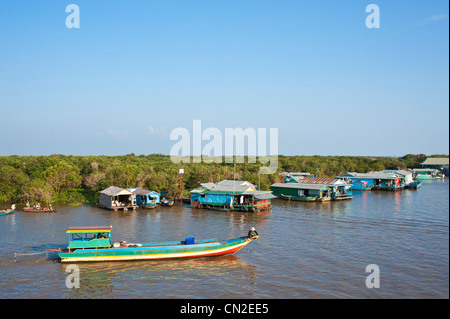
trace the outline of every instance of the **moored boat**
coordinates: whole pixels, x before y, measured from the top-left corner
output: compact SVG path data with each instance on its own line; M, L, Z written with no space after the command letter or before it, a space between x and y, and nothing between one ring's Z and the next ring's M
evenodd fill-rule
M23 210L25 212L37 213L48 212L56 212L57 210L53 208L51 206L49 207L43 207L45 208L37 207L24 207Z
M258 191L256 186L246 181L225 180L218 183L200 183L201 186L195 189L191 190L191 208L204 208L219 211L232 211L259 212L268 211L272 208L270 199L275 198L271 191Z
M69 238L69 244L66 250L59 253L61 262L82 262L105 261L146 260L156 259L183 258L214 256L233 254L241 249L259 236L256 232L250 231L247 236L224 240L211 239L201 240L195 240L195 238L187 238L183 241L171 242L133 244L123 241L112 243L111 236L112 226L97 226L93 227L74 227L68 228L66 232Z
M0 216L7 215L8 215L14 212L15 210L15 205L13 204L10 209L6 209L0 210Z
M174 202L171 200L163 199L160 201L160 205L163 206L169 207L173 206Z
M417 189L421 187L422 185L422 184L421 180L416 180L412 182L407 185L406 188L413 189Z
M436 169L412 169L413 175L415 180L431 180L442 179L445 177L442 173L442 172Z

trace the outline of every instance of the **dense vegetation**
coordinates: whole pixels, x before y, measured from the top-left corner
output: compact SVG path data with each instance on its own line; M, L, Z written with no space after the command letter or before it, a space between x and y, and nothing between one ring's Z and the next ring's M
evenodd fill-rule
M137 156L133 154L121 156L68 156L62 155L40 156L16 156L0 157L0 202L4 202L20 204L25 202L36 203L64 202L72 205L93 204L98 200L98 192L112 185L125 188L138 187L167 193L168 198L180 197L180 183L178 168L184 168L185 172L182 179L181 192L186 195L201 182L217 182L224 179L233 179L234 165L222 163L200 164L187 163L174 164L169 156L157 154ZM277 173L288 171L310 172L317 177L332 177L349 172L363 172L379 170L420 167L420 163L427 159L425 154L414 155L409 154L401 158L349 156L279 156L278 172L270 175L258 175L260 163L252 164L246 163L236 164L236 179L247 180L267 190L271 184L282 179Z

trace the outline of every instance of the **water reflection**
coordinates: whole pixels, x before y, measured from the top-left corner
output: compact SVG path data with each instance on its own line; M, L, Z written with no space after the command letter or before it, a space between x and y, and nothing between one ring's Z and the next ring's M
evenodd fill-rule
M95 263L78 263L80 270L80 288L70 290L69 298L101 298L122 297L117 293L118 289L124 282L133 283L132 285L128 284L123 297L148 297L147 292L152 291L153 297L155 290L164 290L164 287L179 286L185 287L177 292L172 291L172 297L183 298L193 284L198 288L205 281L210 281L203 292L196 289L195 294L203 294L206 298L210 292L211 285L226 284L229 277L245 277L246 286L250 287L255 284L256 272L256 266L247 263L235 255L214 257L205 257L189 259L177 259L146 261ZM65 275L66 264L61 264L61 273Z
M193 209L181 205L168 208L122 212L113 212L92 207L72 207L60 206L57 213L33 214L17 211L0 219L0 236L2 243L0 254L0 298L336 298L357 298L448 297L449 184L448 180L425 182L421 189L398 192L354 192L354 200L325 203L307 203L274 199L272 211L259 213L225 212ZM71 226L85 226L89 225L113 225L113 241L123 239L129 242L157 242L181 240L187 237L224 239L246 235L250 227L255 227L262 236L234 255L193 259L100 263L80 263L81 277L81 288L75 291L65 288L65 265L40 255L21 257L15 264L12 256L14 252L33 253L50 248L67 246L66 229ZM376 291L365 288L365 267L372 262L378 264L382 272L382 288Z

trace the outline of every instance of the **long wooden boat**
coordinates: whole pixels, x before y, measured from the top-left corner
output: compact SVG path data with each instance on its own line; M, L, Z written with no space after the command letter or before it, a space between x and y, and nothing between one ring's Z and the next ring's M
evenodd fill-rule
M47 207L43 208L28 207L24 207L23 210L25 212L37 213L48 212L55 212L58 210L51 208L51 209Z
M14 212L16 210L14 209L7 209L3 210L0 210L0 216L7 215L8 215Z
M83 262L106 261L147 260L155 259L186 258L212 256L216 256L236 253L250 242L259 237L259 235L247 236L224 240L210 239L196 241L194 238L187 238L183 241L172 242L152 243L132 244L122 241L112 244L111 237L112 226L94 227L70 227L66 232L69 237L69 245L66 250L58 254L62 262Z

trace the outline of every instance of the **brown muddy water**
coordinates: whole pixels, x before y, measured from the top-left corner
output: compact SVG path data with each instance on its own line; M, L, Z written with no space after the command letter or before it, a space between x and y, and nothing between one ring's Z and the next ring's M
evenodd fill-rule
M59 212L34 214L17 211L13 214L0 217L0 298L284 298L449 298L449 181L424 182L421 189L398 192L358 192L351 201L323 203L303 203L274 200L271 213L231 213L193 209L182 205L166 208L125 212L112 212L92 207L57 207ZM143 242L174 241L190 237L200 239L213 238L224 239L246 235L253 225L261 236L232 256L172 260L98 263L79 263L80 275L80 289L66 288L67 264L61 264L54 254L37 254L49 248L65 247L68 243L65 231L68 226L113 225L113 241ZM380 272L380 288L366 288L366 267L369 263L378 265ZM15 263L13 253L30 254L18 256Z

